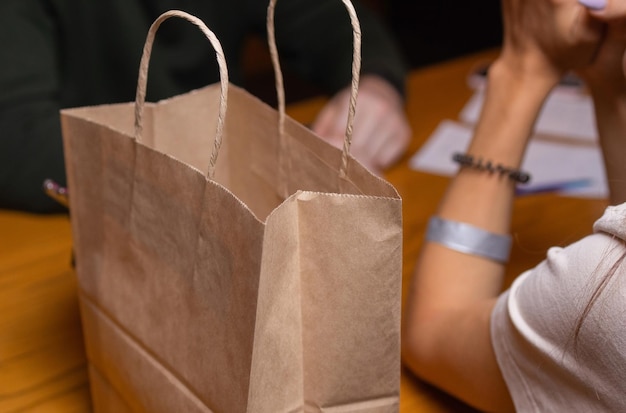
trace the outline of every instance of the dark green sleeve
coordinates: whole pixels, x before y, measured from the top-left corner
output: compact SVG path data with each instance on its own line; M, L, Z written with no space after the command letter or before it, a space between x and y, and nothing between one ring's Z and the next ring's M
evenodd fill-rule
M278 0L276 5L275 24L277 44L281 60L306 79L333 93L349 84L351 75L352 49L352 29L348 13L341 0ZM398 48L389 32L370 10L353 0L362 31L362 74L376 74L383 77L396 87L399 92L404 95L407 66ZM249 18L256 31L264 36L267 0L248 0Z
M54 24L42 2L31 0L2 0L0 7L0 87L0 207L37 212L55 212L64 210L42 192L43 179L50 178L65 186L65 176L59 114L59 63L55 41L57 35Z

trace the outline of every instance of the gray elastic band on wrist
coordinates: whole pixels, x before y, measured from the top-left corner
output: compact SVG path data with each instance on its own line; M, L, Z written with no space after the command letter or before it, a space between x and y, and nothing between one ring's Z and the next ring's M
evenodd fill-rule
M506 263L509 258L512 240L510 235L501 235L492 233L465 223L453 221L445 220L438 217L431 217L428 226L426 236L426 240L438 243L450 249L468 254L480 256L502 263Z

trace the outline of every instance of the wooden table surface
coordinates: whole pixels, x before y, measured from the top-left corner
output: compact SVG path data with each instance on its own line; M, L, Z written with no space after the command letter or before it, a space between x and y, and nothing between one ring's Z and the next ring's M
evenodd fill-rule
M76 279L71 267L71 232L68 218L64 216L41 216L0 210L0 412L87 412L91 410L86 362L76 295ZM404 293L407 288L414 263L417 257L427 220L433 214L449 179L411 170L408 165L408 157L420 148L442 119L457 119L460 111L472 94L467 85L467 75L476 64L492 59L496 54L492 50L413 72L409 78L407 107L414 134L408 155L386 175L403 197L404 231ZM516 200L512 232L515 240L507 276L507 283L524 270L540 262L549 246L566 244L588 233L594 220L600 215L606 205L606 201L565 198L550 194L520 197ZM414 378L410 373L402 371L400 412L469 412L473 410ZM322 98L290 106L289 114L305 124L311 122L315 112L325 102Z

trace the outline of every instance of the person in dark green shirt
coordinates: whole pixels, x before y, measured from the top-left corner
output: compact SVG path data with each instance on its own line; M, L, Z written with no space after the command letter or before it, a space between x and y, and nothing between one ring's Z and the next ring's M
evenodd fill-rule
M3 0L0 4L0 207L37 212L54 212L60 209L41 189L44 180L50 178L64 185L65 179L59 112L62 108L133 101L139 61L148 26L163 12L170 9L184 10L202 19L216 34L222 43L229 67L231 81L236 84L242 81L241 61L244 42L250 33L264 34L268 0ZM334 143L339 141L345 127L346 88L350 80L352 37L348 15L340 0L283 0L277 2L275 19L277 42L282 60L301 76L335 95L313 125L313 129ZM371 13L355 4L363 32L363 57L362 76L352 152L363 163L374 170L387 167L403 153L411 132L404 114L402 97L406 72L404 61L389 35ZM159 32L151 63L148 99L155 100L173 96L218 81L218 73L212 49L198 30L186 22L174 19L165 22Z

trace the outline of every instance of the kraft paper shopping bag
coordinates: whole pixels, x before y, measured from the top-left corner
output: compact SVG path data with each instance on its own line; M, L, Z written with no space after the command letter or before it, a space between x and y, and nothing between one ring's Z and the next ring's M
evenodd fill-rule
M284 100L278 112L228 82L225 62L217 39L199 19L179 11L170 11L158 18L149 31L140 70L136 102L62 110L62 122L81 309L90 368L90 378L95 412L295 412L306 411L385 412L398 410L400 366L401 201L394 187L369 172L349 155L349 131L343 152L333 147L284 114ZM162 21L173 16L185 18L200 27L215 46L222 82L156 103L144 103L148 64L154 35ZM355 67L354 97L358 83L358 58ZM351 10L358 38L358 21ZM269 9L272 23L273 2Z

